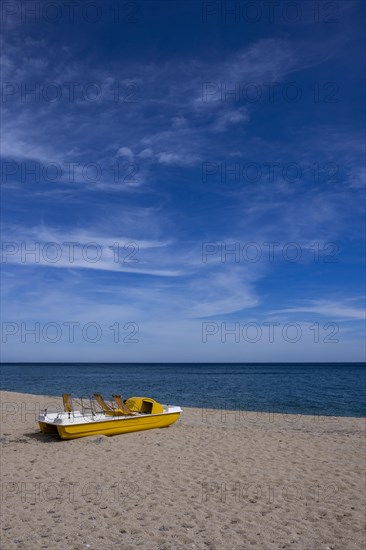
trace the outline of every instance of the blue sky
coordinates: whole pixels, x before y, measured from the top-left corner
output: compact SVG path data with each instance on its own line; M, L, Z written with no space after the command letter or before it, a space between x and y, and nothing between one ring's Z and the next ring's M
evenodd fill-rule
M364 353L364 28L364 2L277 2L270 12L266 2L236 2L164 1L71 3L60 1L49 7L47 2L6 2L2 14L2 286L2 361L223 361L363 361Z

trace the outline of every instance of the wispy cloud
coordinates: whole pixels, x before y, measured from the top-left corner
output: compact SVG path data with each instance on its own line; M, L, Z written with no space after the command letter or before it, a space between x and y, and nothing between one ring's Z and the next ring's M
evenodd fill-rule
M337 301L319 300L311 300L308 305L299 306L277 310L275 313L308 313L315 314L327 317L333 320L343 320L347 319L354 320L363 320L366 316L364 308L356 307L349 305L349 301L353 300L347 300L348 303L341 303Z
M360 35L357 3L339 4L338 23L325 24L326 10L320 10L321 21L315 24L313 10L303 3L301 22L245 26L218 21L203 25L196 6L186 2L183 13L200 17L186 28L192 33L192 44L182 35L183 19L176 28L165 11L146 2L145 20L129 29L108 29L108 49L105 40L106 25L83 24L71 29L62 26L9 24L4 25L2 121L2 191L5 205L3 238L5 246L3 298L7 319L17 321L97 321L108 328L115 320L138 322L145 341L127 355L129 359L153 358L204 360L267 360L292 358L338 358L340 352L302 342L290 352L284 344L256 346L255 351L223 344L220 338L209 346L201 341L201 321L261 324L266 319L310 325L311 319L356 327L342 353L352 352L355 339L360 357L363 312L360 301L349 298L362 294L359 272L363 259L363 191L364 167L359 64L354 54ZM298 101L288 100L285 87L294 82L301 90ZM214 243L217 252L205 262L201 251L204 243ZM302 250L296 261L286 259L286 246ZM244 251L250 243L261 252L254 262ZM76 353L81 360L94 355L83 343ZM118 353L100 345L99 354L114 360ZM164 19L156 40L156 15ZM224 255L238 245L239 256ZM268 242L275 245L273 257L268 254Z
M86 73L86 66L75 63L67 63L67 59L72 56L71 46L65 53L65 59L59 68L53 67L51 73L47 52L38 46L30 46L29 58L21 74L17 69L22 45L14 40L7 57L8 78L14 85L14 98L10 93L4 105L3 156L16 159L36 159L42 162L80 162L98 133L102 140L106 132L115 134L117 120L120 136L116 155L132 161L136 154L140 160L180 166L189 166L197 163L214 146L207 132L211 129L220 133L228 130L233 125L247 125L250 120L250 111L232 98L229 92L231 86L252 83L260 87L266 82L280 82L290 73L323 62L315 48L304 52L300 45L279 39L267 39L258 41L230 55L214 66L207 61L187 60L177 66L167 62L163 68L152 65L141 65L131 71L131 80L126 80L125 76L92 67ZM24 93L23 84L35 77L35 65L37 69L38 79L36 84L45 86L51 84L61 91L61 101L45 101L43 87L38 90L40 101ZM98 100L79 102L66 91L64 82L76 82L81 90L86 83L94 82L99 91ZM79 136L82 147L78 154L69 150L69 140L49 140L55 116L60 136L65 133L74 137ZM135 86L136 100L119 103L113 101L116 86ZM97 117L95 127L84 133L79 132L93 112ZM146 136L145 114L149 106L152 123ZM157 108L162 91L162 82L167 83L164 87L164 112ZM75 128L70 125L70 113L76 113L80 123ZM96 161L107 161L98 152ZM134 119L143 123L131 128ZM156 124L158 132L152 133L150 128ZM183 85L177 74L184 75ZM214 145L215 149L222 146L221 141ZM143 97L148 89L150 98ZM42 135L40 129L39 120L42 120ZM124 122L123 127L119 123L121 117Z

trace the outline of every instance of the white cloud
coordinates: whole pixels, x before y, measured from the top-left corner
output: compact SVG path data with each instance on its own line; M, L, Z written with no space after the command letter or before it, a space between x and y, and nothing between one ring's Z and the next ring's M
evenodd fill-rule
M118 157L128 158L129 160L133 160L134 156L132 151L130 148L126 147L120 147L116 155Z
M195 154L183 154L171 152L162 152L157 155L159 163L167 165L190 166L197 164L200 160L199 156Z
M221 115L219 115L214 125L214 129L221 132L227 130L230 126L249 121L249 116L248 112L246 108L241 108L236 110L230 110Z
M140 152L138 156L142 159L149 159L153 157L153 151L149 148L145 148Z
M179 268L172 267L162 255L155 252L156 249L163 249L171 244L169 241L142 240L115 234L109 236L90 233L84 230L61 232L45 226L31 228L19 227L13 228L3 240L3 262L25 266L46 267L66 269L83 269L130 273L166 277L175 277L181 274Z
M151 65L141 65L133 70L136 76L132 81L140 90L143 86L151 90L151 97L145 100L128 103L124 110L113 102L113 86L117 81L128 87L132 82L116 72L109 73L107 68L93 67L88 73L85 66L71 61L72 49L67 50L62 66L52 68L52 81L62 86L64 82L89 82L93 80L100 83L102 93L98 101L66 103L67 109L63 109L63 103L48 104L42 101L33 105L22 102L4 104L3 135L7 136L8 143L4 143L3 154L18 158L34 158L43 162L80 161L80 155L66 155L75 137L82 151L93 151L92 140L106 132L110 136L116 129L115 124L118 119L118 133L122 133L120 140L126 143L118 148L117 156L133 161L134 151L143 145L143 149L138 156L141 162L155 160L162 165L194 166L210 151L222 150L222 142L213 143L211 131L224 132L232 126L249 122L249 113L239 105L223 103L220 90L221 83L229 88L234 83L263 82L281 80L292 71L302 69L310 63L321 63L316 47L305 53L298 45L285 40L266 39L258 41L239 51L230 54L214 67L209 61L190 59L179 65L168 63L162 68ZM133 122L142 120L143 110L147 105L164 107L157 118L153 116L149 130L143 123L141 136L140 125ZM94 128L78 135L86 117L91 117L93 107L99 108L101 101L105 104L104 112L98 114ZM7 66L15 71L21 54L21 43L15 40L8 54ZM202 83L212 81L218 89L208 103L202 100ZM49 78L50 68L39 61L36 47L30 47L29 57L42 73L43 64ZM141 181L121 186L117 190L128 191L147 182L149 177L145 174ZM74 107L81 124L71 125L70 120ZM96 189L105 190L110 182L104 181L94 185ZM169 84L162 99L161 95L161 85L162 79ZM66 138L54 140L54 120L57 120L57 135ZM22 81L28 81L30 69L22 77ZM9 74L9 80L17 80L14 75ZM114 116L118 107L119 117ZM177 84L177 74L181 77ZM154 145L155 155L150 145ZM103 150L99 156L105 157ZM151 127L156 129L152 134Z
M345 303L322 300L313 300L310 305L306 305L277 310L276 313L313 313L335 319L339 319L362 320L366 317L364 308L353 307Z

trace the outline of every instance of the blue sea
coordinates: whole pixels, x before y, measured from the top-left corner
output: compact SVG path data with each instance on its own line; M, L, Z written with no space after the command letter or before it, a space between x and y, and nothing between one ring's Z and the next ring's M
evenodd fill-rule
M366 417L366 366L360 363L278 364L136 364L36 364L0 364L1 389L16 392L58 396L65 392L71 393L76 397L87 397L98 391L109 399L112 393L120 393L124 398L135 395L150 396L163 403L194 407L223 408L235 410L268 411L286 413Z

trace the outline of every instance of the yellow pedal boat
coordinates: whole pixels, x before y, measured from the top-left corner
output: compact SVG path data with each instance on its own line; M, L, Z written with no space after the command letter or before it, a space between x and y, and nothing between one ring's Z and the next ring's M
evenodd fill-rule
M61 439L72 439L95 435L105 435L110 436L119 434L166 427L176 422L180 416L182 410L180 406L163 405L150 398L140 397L133 397L123 402L119 396L113 396L117 407L113 407L105 402L100 394L95 394L95 400L101 410L97 410L94 401L90 400L90 405L85 408L85 400L80 410L73 410L69 394L63 396L65 410L60 412L51 412L44 410L37 420L42 432L48 434L54 433L59 435Z

